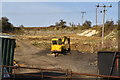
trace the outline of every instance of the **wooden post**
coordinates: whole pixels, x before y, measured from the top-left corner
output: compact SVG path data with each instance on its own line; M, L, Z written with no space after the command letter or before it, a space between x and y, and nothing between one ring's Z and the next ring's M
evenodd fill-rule
M45 71L41 70L42 78L43 80L44 76L44 72Z
M68 68L66 71L66 80L68 79Z

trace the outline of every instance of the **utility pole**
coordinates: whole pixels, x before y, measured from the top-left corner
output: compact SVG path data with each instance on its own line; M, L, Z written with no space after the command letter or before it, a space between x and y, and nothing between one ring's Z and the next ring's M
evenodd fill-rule
M84 22L84 14L87 12L81 12L82 16L82 26Z
M102 50L104 47L104 26L105 20L105 16L107 9L106 11L106 7L113 7L111 6L113 5L107 6L103 4L103 6L99 6L99 5L98 3L97 7L102 7L103 9L102 13L103 11L103 18L102 23L103 21L102 32Z
M98 10L96 6L96 27L98 24L97 25L98 20L98 16L97 18L98 14Z

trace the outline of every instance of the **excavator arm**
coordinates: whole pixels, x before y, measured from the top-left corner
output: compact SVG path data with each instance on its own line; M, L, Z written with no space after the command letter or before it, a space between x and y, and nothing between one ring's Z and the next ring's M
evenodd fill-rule
M68 37L64 36L62 40L62 42L64 45L67 40L68 47L67 51L70 51L70 37Z

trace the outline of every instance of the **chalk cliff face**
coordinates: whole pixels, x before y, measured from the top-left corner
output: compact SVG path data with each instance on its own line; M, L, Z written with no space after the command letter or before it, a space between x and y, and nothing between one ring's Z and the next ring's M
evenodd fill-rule
M95 30L87 30L82 33L76 35L84 36L88 36L89 37L99 33L99 31Z
M114 50L115 52L115 50L118 51L119 46L120 42L119 44L120 38L119 34L120 36L119 32L120 33L117 28L113 30L108 34L104 37L104 39L106 47L110 49L110 48Z

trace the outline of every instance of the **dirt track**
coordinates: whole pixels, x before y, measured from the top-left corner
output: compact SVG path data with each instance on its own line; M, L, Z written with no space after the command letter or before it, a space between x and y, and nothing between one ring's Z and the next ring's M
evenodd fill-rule
M57 57L49 56L46 54L50 53L50 50L46 49L48 50L41 50L38 48L30 44L29 41L23 41L19 39L17 39L17 45L20 45L16 48L15 53L15 60L19 62L20 63L24 64L25 66L34 67L43 68L54 69L52 68L68 69L74 71L74 72L85 73L97 74L97 67L96 62L97 56L96 54L88 53L84 53L74 50L71 51L71 54L67 55L61 55ZM19 72L25 73L34 72L33 70L29 71L27 70L23 70L25 71L21 71Z

